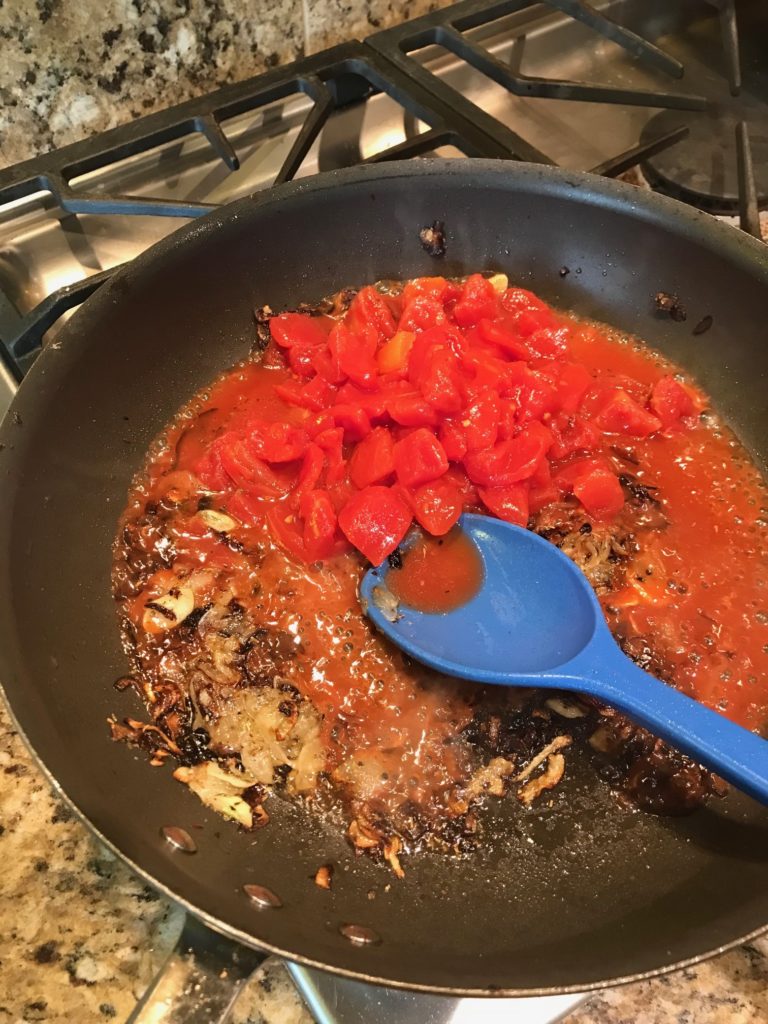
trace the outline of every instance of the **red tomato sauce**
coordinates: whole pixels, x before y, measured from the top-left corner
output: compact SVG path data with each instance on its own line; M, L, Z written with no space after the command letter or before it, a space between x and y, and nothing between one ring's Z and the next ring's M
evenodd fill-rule
M372 632L361 613L355 589L366 558L377 564L396 549L413 524L446 542L424 541L434 579L427 595L418 587L419 561L407 556L397 584L403 601L466 600L479 578L450 532L463 509L487 512L526 526L554 502L568 501L596 526L618 515L625 503L615 452L658 497L668 525L645 542L626 572L625 585L601 598L611 628L658 638L673 668L675 684L751 728L764 728L768 714L768 572L763 484L740 444L714 418L700 419L706 401L689 380L678 383L676 367L611 331L558 314L522 289L494 289L475 274L464 285L438 278L407 284L401 295L363 288L347 314L336 319L288 313L272 319L272 339L261 361L236 366L182 412L150 459L146 475L131 493L128 516L165 496L198 496L236 521L229 546L192 516L177 520L174 572L198 573L198 597L224 573L234 596L257 621L293 634L302 653L285 675L321 711L331 767L351 752L374 748L390 759L387 791L393 800L425 802L467 774L462 752L450 743L471 720L477 691L457 682L434 686L434 676L410 664ZM138 631L147 603L169 584L160 571L127 610Z
M483 581L483 569L482 560L475 545L457 526L442 537L434 537L423 533L403 552L400 567L393 566L387 576L387 587L400 602L417 610L430 613L448 612L468 602L478 593Z

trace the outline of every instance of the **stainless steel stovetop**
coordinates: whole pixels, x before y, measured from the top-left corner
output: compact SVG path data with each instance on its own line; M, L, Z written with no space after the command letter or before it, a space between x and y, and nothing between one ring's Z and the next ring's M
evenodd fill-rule
M131 128L92 141L51 166L30 164L0 172L0 357L0 414L8 405L21 375L86 294L80 282L97 283L106 271L127 262L194 215L269 186L280 177L301 176L382 157L425 154L449 158L461 155L522 156L605 174L628 173L639 187L654 187L704 207L758 233L758 205L768 197L768 23L762 0L735 5L733 0L606 0L591 5L560 0L537 5L525 0L464 4L331 54L342 69L365 67L373 88L345 98L352 78L331 79L320 58L303 70L300 88L269 87L258 103L222 91L211 118L204 110L187 131L151 117L143 144L130 143ZM492 1023L539 1024L560 1019L583 1000L581 994L512 1000L451 999L376 988L289 964L289 970L319 1024L448 1024ZM594 12L608 16L638 37L614 33L609 22L590 27ZM332 95L331 109L309 129L327 87ZM382 68L392 70L394 87L381 89ZM400 104L405 90L418 102ZM568 14L578 7L584 22Z

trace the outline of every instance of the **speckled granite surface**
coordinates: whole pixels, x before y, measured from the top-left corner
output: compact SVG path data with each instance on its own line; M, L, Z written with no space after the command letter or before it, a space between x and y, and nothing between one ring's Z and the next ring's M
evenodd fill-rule
M12 163L206 91L227 81L240 80L273 65L419 13L436 4L431 0L250 0L104 0L96 4L65 0L0 0L0 163ZM142 883L95 842L49 789L0 708L0 1024L42 1020L56 1024L124 1020L172 945L181 927L181 914ZM566 1024L765 1024L768 1020L768 937L693 970L594 996ZM234 1015L237 1024L309 1024L309 1018L280 964L268 961L243 994Z
M13 163L208 91L226 82L241 81L268 68L348 39L355 38L445 4L444 0L161 0L2 0L0 7L0 165Z

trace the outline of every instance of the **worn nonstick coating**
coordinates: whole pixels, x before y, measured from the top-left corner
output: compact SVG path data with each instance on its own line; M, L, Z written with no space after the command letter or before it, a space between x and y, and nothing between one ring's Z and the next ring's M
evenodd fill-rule
M663 819L621 810L591 772L570 757L564 805L522 813L512 800L495 806L485 852L465 862L424 857L408 863L404 882L365 858L354 860L339 832L273 800L271 825L255 834L242 833L207 810L164 769L108 739L106 717L137 712L137 705L110 685L126 668L109 593L110 547L130 480L143 461L147 445L185 400L226 366L246 354L253 337L252 308L267 301L276 309L375 279L499 269L550 301L637 333L693 371L763 466L768 453L767 346L768 269L764 247L702 214L611 181L544 168L480 160L359 168L283 187L205 218L142 255L87 302L33 367L2 430L0 461L0 673L14 714L49 773L90 824L145 877L228 935L332 970L412 988L478 994L515 994L585 989L661 970L736 943L768 924L768 812L736 794L685 819ZM429 257L419 244L418 229L438 218L446 221L449 254L441 262ZM282 910L257 911L240 890L247 881L269 886L283 898ZM159 835L160 827L186 826L200 845L196 856L174 853ZM659 289L678 293L689 318L680 324L656 315L652 298ZM355 948L337 930L345 921L372 927L382 937L379 945ZM311 883L318 865L332 860L338 865L332 893ZM705 314L714 317L712 329L697 338L691 329Z

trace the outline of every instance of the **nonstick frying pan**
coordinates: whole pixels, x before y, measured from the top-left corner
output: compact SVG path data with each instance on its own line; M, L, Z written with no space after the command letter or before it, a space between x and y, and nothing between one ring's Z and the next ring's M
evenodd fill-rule
M699 959L752 936L768 924L768 811L735 792L686 818L666 819L624 810L576 753L569 761L565 806L524 813L502 801L489 814L486 847L473 859L414 858L402 882L366 858L356 859L338 832L275 798L270 827L250 835L224 822L144 756L109 741L105 718L140 711L111 685L126 669L109 587L111 544L130 481L152 440L184 401L224 368L246 355L254 338L252 308L265 302L278 309L377 279L498 269L551 302L638 334L693 373L764 469L768 455L768 257L760 243L678 204L596 176L503 162L456 160L368 166L289 184L227 207L181 230L134 261L85 303L26 377L0 436L0 675L16 720L48 773L96 833L151 883L230 939L358 978L427 991L477 995L511 995L578 991L640 977ZM448 253L437 261L420 246L419 229L435 220L445 221ZM688 318L677 323L655 311L654 294L676 292ZM186 828L198 844L194 856L173 849L160 832L167 825ZM282 908L260 909L243 891L244 884L266 886L281 898ZM333 891L320 890L311 880L319 864L337 864ZM352 943L339 929L349 924L373 930L377 943ZM692 328L707 315L712 328L697 336Z

